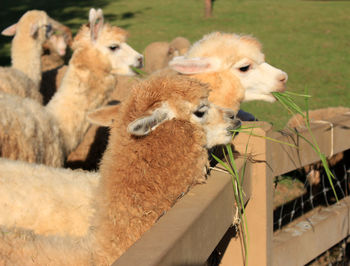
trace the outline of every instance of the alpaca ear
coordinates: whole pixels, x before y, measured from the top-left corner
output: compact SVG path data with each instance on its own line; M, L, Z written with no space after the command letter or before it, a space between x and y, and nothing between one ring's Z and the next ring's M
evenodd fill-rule
M14 36L16 33L17 23L14 24L8 27L1 32L2 35L7 36Z
M91 8L89 14L90 33L90 36L92 41L96 41L98 38L103 26L104 22L103 11L100 9L96 10L93 8Z
M214 72L219 70L220 62L217 58L212 57L200 58L187 58L183 56L177 56L179 57L174 57L169 63L169 67L178 72L182 74L196 74L208 72Z
M87 114L87 117L88 121L92 123L100 126L109 127L113 125L115 114L119 111L120 105L118 104L114 105L102 107L91 112Z
M143 136L147 135L152 131L158 126L164 122L173 118L174 116L173 112L166 106L163 106L153 111L151 115L139 118L135 120L129 124L127 129L130 134L136 136Z

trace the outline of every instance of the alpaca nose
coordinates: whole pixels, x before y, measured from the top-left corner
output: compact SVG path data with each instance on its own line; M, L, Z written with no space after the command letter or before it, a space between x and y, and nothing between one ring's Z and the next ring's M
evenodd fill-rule
M278 75L277 79L284 84L286 83L288 79L288 75L284 72L282 72L282 73Z
M143 56L139 56L141 57L138 57L137 62L138 60L138 64L137 68L142 68L143 66Z
M231 124L228 129L228 131L237 129L238 128L241 126L241 121L238 117L237 119L236 111L235 113L233 110L227 110L225 115L226 115L227 118L230 119Z
M236 129L240 128L242 124L241 120L235 118L233 122L233 126L235 130Z

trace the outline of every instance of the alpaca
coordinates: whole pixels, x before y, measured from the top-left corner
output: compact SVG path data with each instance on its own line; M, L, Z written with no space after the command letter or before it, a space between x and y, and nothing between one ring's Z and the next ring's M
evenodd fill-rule
M42 71L43 72L58 68L63 65L64 65L64 57L66 53L67 45L66 43L63 35L52 35L43 45L43 53L41 57Z
M63 79L64 75L68 68L68 67L65 63L67 57L66 55L67 47L72 48L72 33L70 29L66 26L60 23L55 20L51 19L51 22L55 31L53 35L43 44L43 53L41 57L42 69L42 78L40 86L40 92L43 98L43 104L46 105L60 86Z
M156 42L152 43L146 47L144 52L145 60L145 65L143 69L148 73L156 71L166 67L168 63L173 57L185 54L190 46L190 42L186 38L182 37L175 37L170 43L166 42ZM129 93L131 88L134 83L139 81L140 79L136 77L120 76L116 87L112 95L111 94L111 99L117 99L121 102ZM46 81L50 82L49 85L45 85L41 90L44 95L45 100L45 93L50 87L59 88L59 86L66 70L66 66L53 70L43 74L43 82Z
M74 169L81 168L85 170L98 170L98 165L106 147L109 133L108 127L103 127L96 125L92 125L87 132L84 137L82 141L68 156L66 161L65 166ZM118 77L117 84L110 97L110 102L108 103L116 104L121 101L124 101L128 96L133 86L142 81L142 79L136 76L123 76L119 75Z
M55 30L53 34L49 38L49 39L44 42L43 47L43 53L41 56L42 72L45 72L63 66L65 62L64 59L66 52L67 48L71 46L72 42L72 35L71 30L67 27L57 22L52 22L53 26Z
M42 102L42 97L39 91L39 88L41 80L41 64L40 59L42 52L42 45L48 38L52 32L52 27L48 16L45 11L32 10L26 12L17 23L16 23L2 31L2 34L8 36L14 36L12 41L11 52L12 67L0 67L0 91L23 97L28 97L38 101L38 102Z
M191 45L190 41L184 37L178 36L171 41L169 45L170 45L170 49L174 50L174 54L175 56L179 56L183 55L187 52Z
M6 161L7 165L0 160L0 181L0 191L9 191L0 196L0 206L9 205L2 220L13 218L12 225L8 222L0 226L0 264L23 265L110 265L151 227L165 211L171 208L182 195L195 185L204 181L207 173L208 160L207 149L216 145L229 143L232 139L232 130L240 125L239 121L233 118L233 111L215 106L208 102L209 86L184 76L160 74L153 76L137 85L126 100L119 105L110 106L98 109L89 115L90 120L112 128L107 150L101 163L100 177L96 185L96 176L90 172L90 178L72 178L76 171L29 164L22 166L23 162ZM22 196L14 201L10 193L20 186L24 186ZM62 222L58 216L71 217L71 223ZM38 210L47 210L36 217L29 216ZM32 176L30 183L22 177L28 175L28 171ZM52 181L50 175L68 176L66 178L56 178ZM14 216L22 220L27 219L27 225L15 220ZM82 188L78 196L73 191ZM91 221L91 226L86 226L85 221ZM66 186L68 193L63 193ZM82 226L76 226L80 221ZM75 232L72 228L80 229Z
M0 221L0 225L8 227L15 226L32 230L36 234L45 236L54 235L68 235L77 237L85 235L90 225L90 220L94 214L94 210L91 206L93 199L92 192L97 186L100 179L100 174L96 172L76 170L72 171L68 169L52 167L41 164L36 164L28 163L23 161L0 158L0 204L1 208ZM27 186L22 186L26 183L31 184Z
M261 51L261 45L257 40L249 36L239 36L235 34L212 33L206 35L192 46L184 57L176 57L169 63L170 67L181 74L185 74L204 82L210 84L211 89L209 100L218 106L231 108L244 118L244 120L256 120L254 116L246 114L242 111L238 112L241 102L247 100L263 100L274 101L275 99L270 93L273 91L284 91L287 78L287 74L282 71L275 68L264 62L264 55ZM88 139L84 140L79 146L68 158L67 166L73 168L82 168L88 170L97 169L106 141L105 139L108 132L106 128L98 128L96 127L89 132ZM147 65L147 55L145 52L146 62ZM123 100L120 98L113 98L119 100ZM129 91L124 88L124 91Z
M274 103L275 99L271 92L278 91L280 92L285 90L285 85L288 77L286 73L272 66L265 62L265 57L261 50L261 45L255 38L245 35L239 35L228 33L213 32L204 36L203 38L192 45L186 54L182 57L176 57L169 62L169 66L176 71L182 74L189 75L203 82L211 84L211 91L209 100L217 105L238 111L242 101L261 100Z
M74 51L62 84L59 90L45 107L37 102L27 98L25 99L4 93L0 93L0 153L2 157L46 164L59 167L63 165L64 158L79 144L91 124L85 119L88 112L102 105L108 98L116 83L116 74L129 74L133 73L130 66L141 67L142 56L125 43L126 37L126 32L120 28L103 23L103 17L102 10L91 9L89 19L89 26L83 25L73 41Z
M176 56L180 56L185 54L189 48L191 44L186 38L182 37L176 37L170 42L154 42L150 44L145 48L144 52L145 62L144 71L147 73L151 73L157 70L167 67L168 63Z
M333 117L347 113L350 113L350 108L344 107L330 107L326 108L312 110L309 111L309 115L310 123L323 123ZM315 186L320 185L321 181L321 170L324 168L321 162L309 165L303 167L306 173L307 179L310 185ZM300 114L296 114L288 120L286 127L290 129L299 130L306 127L306 122L304 118ZM329 167L333 167L344 158L344 154L345 153L341 152L327 158L327 160Z

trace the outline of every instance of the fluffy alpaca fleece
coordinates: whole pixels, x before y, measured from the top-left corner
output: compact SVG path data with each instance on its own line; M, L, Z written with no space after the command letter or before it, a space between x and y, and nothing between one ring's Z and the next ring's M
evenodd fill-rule
M52 29L48 16L44 11L32 10L25 13L18 22L2 31L3 35L14 36L12 41L11 52L12 67L4 67L0 68L0 91L23 97L28 97L38 101L38 102L42 102L42 97L39 91L39 88L41 80L41 63L40 59L42 52L42 46L51 33Z
M274 103L275 99L270 93L274 91L284 91L287 78L287 74L265 62L265 57L261 50L261 44L254 38L250 36L227 33L214 32L204 36L202 39L193 44L186 54L182 57L176 57L168 63L171 68L183 74L189 75L203 82L211 84L211 92L209 98L210 101L220 106L230 108L238 112L241 101L263 100Z
M168 63L176 56L180 56L185 54L191 45L191 44L186 38L182 37L176 37L170 42L154 42L150 44L145 48L144 53L145 61L144 72L151 73L157 70L167 67Z
M41 163L53 166L62 166L64 157L79 144L91 124L85 119L87 113L103 104L108 98L116 83L116 74L131 74L130 65L139 66L142 56L125 43L126 32L120 28L103 23L102 11L98 12L94 10L90 13L90 23L91 27L83 26L75 38L74 45L75 49L60 89L45 107L37 102L30 99L21 99L12 95L0 94L0 155L3 157ZM100 23L96 23L97 17L96 13L101 15ZM120 49L114 49L119 45Z
M97 125L92 125L87 132L84 137L80 144L68 155L66 162L66 167L74 169L81 168L87 170L97 170L101 159L107 145L109 131L107 127L101 127ZM138 77L134 76L120 76L119 74L116 87L113 91L110 97L112 103L119 102L123 102L129 95L131 91L133 86L142 81L142 79Z
M0 237L0 263L15 265L110 265L152 226L162 214L174 205L179 198L193 186L203 181L206 176L208 162L207 149L215 145L229 143L232 138L230 131L239 125L239 121L232 119L233 111L216 107L208 102L208 86L186 77L172 76L156 76L139 84L121 105L102 108L90 114L90 119L111 127L111 134L108 146L101 165L100 178L96 188L94 181L97 176L92 176L92 181L86 179L86 183L92 182L91 192L93 204L89 205L94 210L87 212L86 217L93 213L91 225L84 236L64 234L61 227L51 230L51 235L42 235L34 233L40 229L30 228L22 224L22 228L2 226ZM85 206L81 199L72 199L72 193L49 193L44 192L45 196L23 193L25 204L40 209L45 209L46 202L62 202ZM69 184L65 182L74 182L75 178L56 178L57 184L47 185L58 190L66 186L73 193L72 187L77 186L85 188L91 185L77 184ZM43 183L52 181L45 175L46 169L42 168L34 174L43 180L30 182L23 181L25 185L31 187L41 183L41 188L46 187ZM17 178L19 183L23 180L17 176L6 179L13 184ZM89 193L81 192L82 198L88 198L91 203ZM48 220L44 227L53 226L49 215ZM6 175L6 166L0 167L0 171ZM69 233L69 224L64 223L65 229ZM54 171L63 173L62 169L52 170ZM18 217L22 213L17 207ZM21 173L27 175L27 169ZM58 205L58 214L62 214ZM9 216L15 216L12 211ZM74 172L66 169L67 173ZM63 202L60 197L66 198Z
M1 167L0 172L0 205L1 209L0 222L0 226L10 227L15 225L20 228L25 228L43 236L58 235L63 236L68 235L77 237L86 235L90 225L90 220L94 214L94 210L91 206L93 201L92 194L93 189L97 187L100 176L97 172L77 171L72 171L68 169L50 167L40 164L30 164L22 161L0 158L0 163ZM31 185L24 186L26 183Z
M309 111L309 115L310 123L324 123L324 121L328 121L332 118L346 113L350 114L350 108L344 107L330 107L326 108L312 110ZM319 163L312 164L304 167L305 172L307 176L308 182L312 185L316 185L320 184L321 180L320 172L323 167L322 162L317 162ZM296 114L288 120L286 127L289 128L293 128L297 130L300 129L305 128L306 124L305 120L300 114ZM344 153L342 152L327 158L328 166L333 167L344 158Z

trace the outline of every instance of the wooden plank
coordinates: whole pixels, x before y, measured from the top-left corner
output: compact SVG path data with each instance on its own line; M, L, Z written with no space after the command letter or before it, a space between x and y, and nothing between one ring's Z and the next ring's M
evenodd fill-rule
M327 208L318 208L299 218L281 230L275 233L273 243L273 265L279 266L282 265L287 266L304 265L346 237L350 234L349 227L350 214L349 210L350 204L350 197L346 197L338 203Z
M233 196L231 178L228 174L214 172L207 185L201 185L196 187L182 199L156 224L119 259L112 265L202 265L213 250L232 222L233 210ZM280 246L284 239L273 237L272 197L273 177L320 160L310 146L299 138L287 136L277 132L272 132L270 126L263 122L255 122L251 124L262 128L254 129L255 134L275 138L281 141L294 142L299 145L299 150L260 138L239 134L234 143L237 149L244 153L248 137L250 142L248 149L256 163L249 163L248 172L245 179L244 189L249 199L246 211L250 236L249 259L249 265L287 265L283 264L274 264L281 259L279 253L289 255L285 247L289 242L285 241L284 246ZM341 116L332 120L331 124L316 124L311 126L322 151L327 155L349 149L350 143L343 140L349 138L350 120L349 116ZM222 259L221 265L243 265L242 247L239 239L232 239ZM337 225L340 235L349 234L349 229L344 227L345 220L337 217ZM324 250L323 246L312 253L313 258ZM305 130L302 134L309 138L309 134ZM326 230L328 235L328 228L323 226L321 231ZM330 247L329 242L326 249ZM317 224L322 225L322 221ZM346 222L349 218L347 215Z
M113 264L115 266L124 265L141 265L145 266L158 265L200 265L204 264L209 256L232 223L234 209L232 184L230 175L226 173L213 171L206 184L196 186L186 195L165 215L147 232L125 253Z
M280 132L272 131L267 132L268 137L276 139L279 141L286 142L297 145L299 149L292 148L284 144L277 143L271 141L271 160L269 160L269 165L273 171L273 175L276 176L280 175L309 164L314 163L320 160L317 154L308 143L301 138L294 135L296 134L288 136ZM350 115L340 115L330 120L329 123L313 123L311 129L322 152L327 156L341 152L350 149L350 141L343 141L350 138ZM306 128L298 132L310 140L312 139Z

